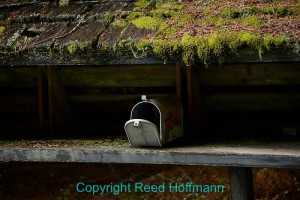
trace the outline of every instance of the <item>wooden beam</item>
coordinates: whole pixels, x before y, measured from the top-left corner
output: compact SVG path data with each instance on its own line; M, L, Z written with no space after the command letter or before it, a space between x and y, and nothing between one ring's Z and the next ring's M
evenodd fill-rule
M38 83L38 97L39 115L39 124L40 128L45 128L49 122L49 116L48 101L47 92L48 94L48 89L46 69L48 69L44 66L39 66L38 69L38 79L37 77Z
M72 120L71 108L69 102L65 89L59 74L58 67L54 66L49 66L47 67L48 77L48 92L49 110L50 131L54 132L54 130L61 130L66 128Z
M197 70L196 66L186 66L187 87L187 102L188 108L187 113L188 111L189 128L189 132L194 135L195 133L199 131L199 127L201 130L202 124L203 115L203 111L201 108L201 102L202 102L201 98L202 98L200 93L198 77L197 76Z
M252 168L246 167L229 167L230 186L231 190L231 199L234 200L252 200L254 199L254 195L253 182Z

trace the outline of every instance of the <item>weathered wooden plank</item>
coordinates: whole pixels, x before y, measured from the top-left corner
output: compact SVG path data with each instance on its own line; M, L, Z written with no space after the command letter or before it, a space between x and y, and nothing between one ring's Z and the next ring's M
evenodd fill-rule
M47 68L48 86L48 91L49 113L49 117L50 129L53 131L57 129L63 129L67 127L70 122L72 118L71 111L68 98L64 88L64 86L60 77L58 71L57 67L52 66L48 66Z
M88 103L97 102L103 102L107 101L112 102L112 103L121 101L132 100L138 101L141 99L141 95L137 94L132 94L134 95L69 95L69 96L70 101L79 102L90 102ZM169 94L151 94L151 97L162 97L167 95Z
M38 69L38 96L39 114L39 120L40 126L41 128L46 126L47 123L49 123L49 116L48 97L48 86L47 81L48 83L47 76L47 67L45 66L39 66Z
M201 95L199 87L199 83L196 75L198 71L194 66L186 66L186 72L187 78L186 76L187 82L187 103L188 111L187 109L188 115L189 131L192 135L194 134L201 129L202 124L203 114L201 99L202 95Z
M140 95L75 95L77 96L73 95L69 97L71 106L73 111L76 112L93 112L91 113L99 112L97 113L104 112L126 112L130 113L131 110L134 105L140 101Z
M37 69L32 67L1 67L0 70L0 88L12 88L10 89L17 88L35 88L37 85Z
M37 112L38 112L38 106L37 97L34 95L0 95L0 112L16 113Z
M246 64L237 63L225 64L221 66L217 65L213 65L206 68L201 67L198 74L199 84L202 86L233 86L238 85L242 86L257 85L300 85L300 66L299 62L297 63L244 63Z
M253 200L254 198L253 178L252 172L252 168L240 167L229 167L230 186L231 192L231 199L234 200Z
M176 70L175 66L171 65L167 65L161 66L157 65L153 66L143 66L120 66L98 67L62 67L59 71L62 78L63 83L67 86L96 87L150 87L171 86L176 87L176 80L175 76Z
M33 148L34 143L28 146L25 141L13 144L7 144L7 142L0 142L0 161L5 162L13 161L32 162L80 162L103 163L140 163L147 164L195 164L208 165L254 167L286 167L299 168L300 158L299 142L257 142L255 143L240 141L233 143L214 143L198 145L191 145L185 144L163 148L142 148L130 147L128 141L124 137L121 141L116 138L104 139L99 138L94 143L89 141L85 144L84 140L81 140L77 143L71 140L64 140L63 143L56 141L39 141L37 146Z
M212 94L206 95L202 97L203 99L204 107L206 111L231 112L255 112L270 111L274 112L279 111L291 111L295 112L300 111L300 93L268 92L238 92L240 93L224 94Z

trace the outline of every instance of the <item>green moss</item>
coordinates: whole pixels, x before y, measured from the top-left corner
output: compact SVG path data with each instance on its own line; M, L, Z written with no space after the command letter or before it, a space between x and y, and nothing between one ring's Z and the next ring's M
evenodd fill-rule
M124 20L117 20L113 22L112 25L112 26L117 27L125 27L127 24L128 23Z
M176 59L180 54L180 43L177 41L168 41L159 39L154 41L152 46L154 54L165 61L166 62L169 60Z
M110 23L114 20L115 16L111 13L108 12L104 14L103 19L105 22L109 24Z
M132 42L131 44L130 40L122 40L120 41L115 45L113 47L114 52L118 54L120 54L130 51L130 50L132 47Z
M277 16L282 17L284 17L286 15L288 10L286 6L279 6L276 10Z
M239 33L238 37L239 41L240 39L241 45L246 45L250 47L258 50L258 53L261 60L262 58L262 54L264 50L263 47L263 37L260 35L254 35L246 32L242 32L240 33Z
M240 15L239 9L235 8L223 8L221 11L221 16L228 19L234 19L239 17Z
M193 15L187 14L185 15L179 15L177 19L178 19L178 25L185 25L191 22L192 22L195 17Z
M151 4L153 0L139 0L134 4L137 6L142 8L146 8Z
M240 17L243 17L241 18L257 14L260 12L259 8L255 6L251 6L253 7L249 7L244 9L240 12Z
M148 40L142 40L140 41L135 45L138 51L142 51L145 52L151 49L152 47L151 42Z
M143 28L153 30L157 28L161 22L161 20L160 19L147 16L142 16L144 17L141 17L132 21L132 22L135 26L139 28Z
M266 7L262 9L262 13L265 14L274 14L275 12L275 11L274 7Z
M224 19L215 17L209 17L211 18L207 18L203 20L198 21L202 24L203 23L213 24L219 26L223 25L224 23Z
M91 48L91 44L83 43L85 44L72 43L70 43L66 45L67 50L70 54L74 54L79 51L89 51Z
M5 19L3 22L4 25L7 25L11 24L12 20L10 19Z
M170 26L166 23L162 23L158 30L155 34L155 37L159 37L157 38L164 37L168 37L166 38L172 37L181 29L177 26Z
M182 58L183 62L187 65L191 65L194 64L195 60L196 53L195 50L195 41L194 37L193 37L189 35L184 35L182 38L181 42L182 46Z
M292 8L291 7L288 11L288 14L293 16L300 17L300 5L297 6Z
M249 17L244 17L246 18L242 19L242 24L248 26L258 26L262 24L263 22L262 20L255 16L247 16Z
M207 67L209 63L210 59L210 49L208 44L208 40L205 38L198 38L196 42L196 45L197 55L201 62Z
M211 10L210 7L205 7L203 11L203 14L206 15L210 15L211 14Z
M286 42L286 38L280 37L275 37L271 35L268 35L263 38L263 42L264 48L267 48L265 49L269 50L273 47L279 47L283 46Z
M186 6L185 5L171 1L167 2L160 1L156 3L156 7L160 9L173 10L184 10L182 9Z
M5 27L4 26L0 26L0 34L1 36L4 32L5 31Z
M157 9L155 10L150 11L150 14L152 17L161 18L163 19L175 17L180 15L180 13L178 11L170 10Z
M127 16L127 20L131 21L132 20L136 19L142 16L143 14L140 12L132 12Z
M66 46L66 47L68 51L70 54L74 54L77 50L78 48L77 44L71 43Z

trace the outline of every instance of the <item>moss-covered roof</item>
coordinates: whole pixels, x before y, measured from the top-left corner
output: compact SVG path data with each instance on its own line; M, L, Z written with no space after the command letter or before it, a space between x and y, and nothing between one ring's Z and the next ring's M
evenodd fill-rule
M210 0L186 1L164 0L96 0L90 1L62 0L58 1L16 0L0 1L0 56L1 60L0 65L15 64L19 61L24 63L39 64L84 64L119 63L151 62L151 60L166 62L178 61L190 65L196 62L207 64L216 61L221 63L229 59L237 58L243 54L252 55L251 59L257 61L257 59L271 61L291 59L293 61L299 61L300 43L300 0Z

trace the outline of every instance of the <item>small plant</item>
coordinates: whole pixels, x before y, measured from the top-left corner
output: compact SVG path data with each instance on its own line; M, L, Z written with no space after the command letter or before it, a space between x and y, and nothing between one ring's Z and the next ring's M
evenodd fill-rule
M161 20L157 18L155 18L148 16L144 16L142 17L141 17L132 21L132 22L135 26L139 28L143 28L147 29L154 30L158 27L161 22Z
M146 8L151 4L153 0L140 0L136 2L135 5L142 8Z
M4 32L5 31L5 27L4 26L0 26L0 34L1 36Z
M240 13L238 9L236 8L223 8L221 11L221 16L228 19L234 19L239 17Z
M242 20L242 24L248 26L258 26L262 24L263 22L262 20L255 16L250 16L248 17L247 17L243 19Z

